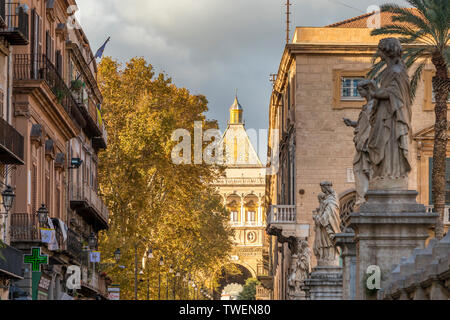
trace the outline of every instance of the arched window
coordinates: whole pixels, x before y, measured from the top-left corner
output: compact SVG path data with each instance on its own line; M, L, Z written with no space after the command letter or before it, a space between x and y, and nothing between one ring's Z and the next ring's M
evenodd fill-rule
M349 226L350 220L349 222L350 214L354 212L354 208L356 200L356 192L354 191L350 191L345 193L340 197L340 207L341 231L344 232L344 230Z

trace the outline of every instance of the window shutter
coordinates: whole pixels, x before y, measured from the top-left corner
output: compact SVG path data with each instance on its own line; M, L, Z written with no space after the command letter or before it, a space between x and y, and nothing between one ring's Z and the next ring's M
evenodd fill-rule
M55 216L59 218L61 218L61 211L60 204L61 206L60 195L60 189L59 186L56 190L56 214Z
M62 78L62 72L63 74L62 67L63 67L62 62L62 57L61 52L62 51L58 50L56 52L56 67L57 71Z
M46 52L47 60L48 58L51 62L51 51L52 53L51 46L51 42L50 33L47 29L46 34Z
M37 168L35 164L33 164L32 169L32 183L31 181L32 187L31 185L32 192L31 190L32 196L32 204L31 202L32 207L32 211L33 215L37 210L36 206L37 200Z
M46 174L45 180L45 184L46 196L45 194L46 204L47 210L51 211L51 199L50 194L51 196L50 183L50 178L48 174Z

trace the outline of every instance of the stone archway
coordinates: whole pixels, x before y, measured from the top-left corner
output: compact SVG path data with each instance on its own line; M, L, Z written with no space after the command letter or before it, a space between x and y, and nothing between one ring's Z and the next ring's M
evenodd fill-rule
M215 300L220 300L221 298L222 293L225 287L232 284L244 286L246 281L248 278L252 278L252 272L241 264L235 264L235 266L239 269L240 273L238 274L232 274L225 271L227 270L223 270L219 280L220 287L213 293L214 299Z

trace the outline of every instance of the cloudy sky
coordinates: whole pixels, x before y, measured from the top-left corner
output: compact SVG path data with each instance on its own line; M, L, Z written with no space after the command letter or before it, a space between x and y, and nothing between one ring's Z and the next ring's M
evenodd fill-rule
M143 56L160 72L165 72L171 77L176 85L186 87L194 94L204 94L209 101L208 119L218 119L222 130L226 128L229 107L233 102L236 88L243 109L247 128L259 129L268 127L268 108L271 91L269 75L277 72L285 41L286 0L129 0L77 0L80 10L77 15L89 39L94 53L109 35L112 39L104 53L123 62L135 56ZM382 4L387 0L292 0L291 31L296 26L322 26L365 13L370 5ZM389 0L401 4L405 4L404 0Z

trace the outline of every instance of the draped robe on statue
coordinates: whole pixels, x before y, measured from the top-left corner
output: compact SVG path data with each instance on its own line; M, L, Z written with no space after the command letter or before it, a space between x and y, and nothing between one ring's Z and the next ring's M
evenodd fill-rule
M337 194L334 192L328 195L323 201L319 215L316 222L316 230L314 246L314 251L318 259L319 265L328 265L336 260L336 249L332 239L330 236L340 233L340 212Z
M369 139L369 152L372 165L373 174L372 179L383 178L399 178L406 177L411 170L411 166L408 157L410 125L412 116L411 109L410 82L405 68L399 65L395 65L386 69L381 81L381 89L383 89L389 94L389 99L380 99L373 112L371 122L372 127Z

